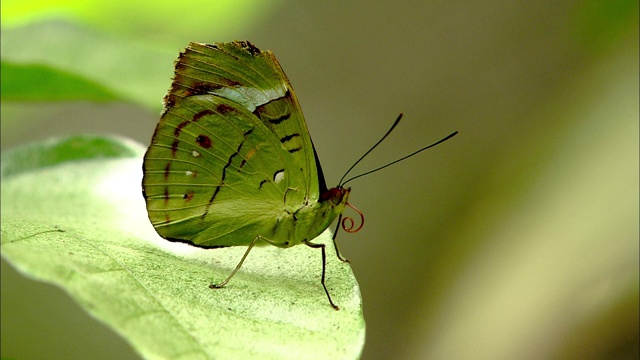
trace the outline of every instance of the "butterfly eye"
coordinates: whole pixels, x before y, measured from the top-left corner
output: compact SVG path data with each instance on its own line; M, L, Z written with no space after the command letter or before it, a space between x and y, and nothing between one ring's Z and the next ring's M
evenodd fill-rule
M340 204L342 200L342 196L338 196L340 197L334 197L330 198L330 200L334 206L335 204L336 206Z
M344 189L340 188L333 188L328 190L321 195L321 199L327 201L329 201L335 206L339 205L343 200L343 198L346 192Z

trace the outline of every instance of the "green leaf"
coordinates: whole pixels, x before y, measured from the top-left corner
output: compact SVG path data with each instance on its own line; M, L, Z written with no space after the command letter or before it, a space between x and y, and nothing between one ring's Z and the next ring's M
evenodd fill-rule
M52 68L90 83L96 84L121 99L145 105L149 109L160 110L162 97L171 79L172 62L179 47L163 49L153 48L145 44L141 45L106 35L75 24L59 22L41 22L17 28L2 29L1 40L2 60L18 65L42 64ZM3 71L3 78L11 73Z
M32 64L18 64L2 61L1 68L2 77L1 90L2 101L58 101L65 100L113 101L119 99L111 91L93 81L74 74L44 65Z
M80 135L57 139L52 139L22 147L5 152L2 156L1 174L3 178L8 178L30 170L37 171L52 166L67 162L90 159L117 158L130 158L136 156L140 150L138 144L124 139L95 136Z
M2 256L26 276L55 284L63 288L87 311L125 337L140 354L147 358L205 359L210 358L357 358L362 350L365 328L358 285L349 266L339 261L330 250L327 261L327 284L341 311L331 309L320 284L321 261L319 252L304 246L285 249L262 247L253 250L243 267L225 289L208 289L209 281L225 279L247 248L241 247L206 250L164 240L157 235L148 221L140 188L143 147L113 138L77 137L28 146L2 155ZM330 243L328 231L315 240ZM29 162L33 159L32 165L16 166L14 162Z
M175 1L135 2L117 2L100 0L84 1L73 0L64 2L7 0L2 2L2 26L0 46L3 61L10 61L16 64L43 64L100 85L120 98L139 103L155 111L161 110L161 101L172 75L172 64L176 54L190 41L211 42L216 40L234 38L246 27L256 24L275 10L279 3L274 1L253 0L191 1L183 6L176 6ZM51 100L58 100L58 95L54 94Z
M22 147L5 152L2 156L1 174L3 178L8 178L30 170L37 171L52 166L67 162L89 159L124 158L130 158L136 156L140 150L139 145L130 141L123 139L81 135L58 139L52 139Z

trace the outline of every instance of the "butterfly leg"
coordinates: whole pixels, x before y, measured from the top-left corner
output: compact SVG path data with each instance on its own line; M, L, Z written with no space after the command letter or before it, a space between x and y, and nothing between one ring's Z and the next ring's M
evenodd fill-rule
M213 284L213 283L208 286L212 289L217 288L221 288L225 286L241 267L249 253L259 239L265 240L266 241L270 243L270 241L263 237L259 235L251 242L246 251L238 264L229 276L221 283L217 284Z
M335 310L339 310L339 307L333 303L329 292L327 288L325 283L326 261L326 253L325 248L326 248L324 244L318 244L312 243L307 240L304 240L303 243L308 246L312 248L320 248L322 253L322 259L323 263L322 272L321 283L325 291L329 301L331 305Z
M338 220L336 228L333 234L332 239L336 253L337 256L342 262L349 263L351 262L347 259L342 257L339 250L338 245L336 241L337 234L340 228L342 218L342 214L340 214L338 218Z

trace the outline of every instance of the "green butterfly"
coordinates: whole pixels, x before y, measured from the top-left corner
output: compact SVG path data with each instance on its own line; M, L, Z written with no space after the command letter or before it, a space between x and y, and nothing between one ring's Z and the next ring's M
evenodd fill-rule
M149 217L158 234L167 240L183 242L203 248L215 248L231 246L248 246L247 251L229 277L220 284L211 284L212 289L224 286L241 266L253 246L268 244L283 248L301 244L321 249L323 262L321 282L331 305L337 310L325 285L326 245L310 242L342 215L349 197L350 189L339 186L327 190L321 167L295 94L279 63L270 51L262 51L247 41L235 41L230 43L202 44L192 42L176 61L173 83L164 100L165 108L144 159L142 187ZM344 229L353 231L353 220L349 226L343 221ZM337 256L344 261L337 248L334 235Z

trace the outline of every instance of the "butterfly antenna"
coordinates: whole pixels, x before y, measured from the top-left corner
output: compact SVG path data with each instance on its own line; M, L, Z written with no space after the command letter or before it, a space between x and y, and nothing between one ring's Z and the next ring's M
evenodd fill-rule
M383 137L374 145L363 155L348 169L340 180L338 184L339 187L354 179L355 178L352 178L343 183L342 181L355 166L360 162L373 150L392 132L397 125L401 119L403 115L401 112L398 117ZM358 177L362 175L357 176Z
M459 133L456 131L444 138L432 144L422 148L412 153L394 161L385 165L353 177L345 181L342 185L343 185L355 179L378 171L397 163L413 156L421 152L437 145L453 137ZM400 116L396 122L392 127L389 132L393 129L399 120ZM383 139L390 133L388 133L381 139ZM372 147L367 154L373 149Z

